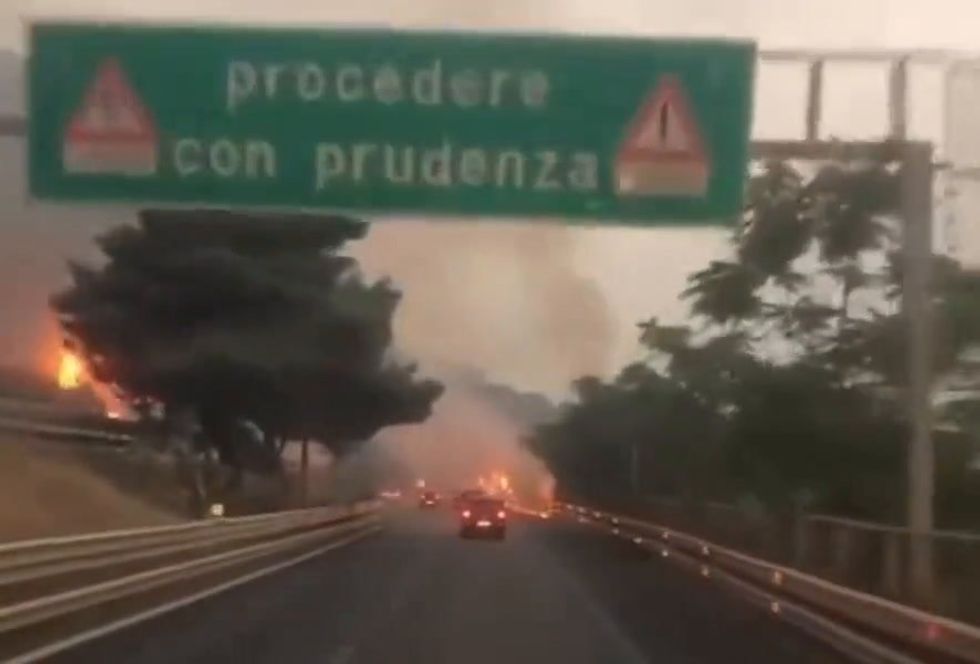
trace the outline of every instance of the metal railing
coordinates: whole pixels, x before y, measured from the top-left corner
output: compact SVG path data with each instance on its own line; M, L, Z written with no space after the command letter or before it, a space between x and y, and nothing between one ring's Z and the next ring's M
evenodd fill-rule
M847 587L911 605L917 604L909 574L908 562L915 535L906 527L801 512L777 514L724 503L692 503L659 497L646 499L626 511L635 516L688 532L775 563L787 565ZM928 537L933 553L934 592L929 603L918 607L980 626L980 534L955 531L932 530L922 537Z
M331 548L363 537L379 530L378 503L371 501L348 507L325 507L150 528L144 528L10 543L0 547L0 641L14 643L12 652L0 647L0 657L35 658L40 651L50 655L61 644L79 641L71 622L87 612L99 615L103 607L118 606L118 602L150 596L146 603L153 606L152 591L164 590L224 572L233 573L235 568L299 552ZM43 639L31 641L32 630L43 631ZM70 626L59 632L57 622L63 620Z
M980 629L862 592L847 588L787 566L756 558L719 545L712 541L663 525L578 505L562 504L561 508L581 521L602 527L614 535L629 539L659 556L677 563L706 579L724 587L821 639L858 661L907 663L926 658L980 663Z
M63 439L74 439L105 443L120 446L134 442L133 432L139 427L136 423L108 419L102 413L91 408L47 401L0 396L0 431L26 434Z
M794 566L849 587L908 603L914 599L907 571L907 561L916 536L928 538L933 554L934 594L930 609L980 626L980 535L950 531L931 531L923 535L917 535L907 528L820 515L804 515L794 534Z
M97 442L115 445L124 445L134 442L134 437L129 434L113 432L97 428L87 428L15 418L0 417L0 431L56 438L64 438Z

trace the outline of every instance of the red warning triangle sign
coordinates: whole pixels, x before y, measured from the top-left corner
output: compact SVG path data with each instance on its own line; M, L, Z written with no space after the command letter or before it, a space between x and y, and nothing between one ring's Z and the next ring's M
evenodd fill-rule
M677 76L667 75L661 78L656 88L647 97L633 118L617 155L617 190L619 194L636 196L663 195L703 196L707 190L710 162L701 133L687 97Z
M705 154L701 134L679 81L675 76L664 76L655 90L649 95L633 119L620 153L622 158L642 158L666 160L675 159L691 159L704 160Z
M86 91L81 104L73 114L65 131L63 148L64 166L69 172L108 173L139 175L153 173L156 168L157 132L153 118L130 84L117 58L107 58L99 66L91 83Z

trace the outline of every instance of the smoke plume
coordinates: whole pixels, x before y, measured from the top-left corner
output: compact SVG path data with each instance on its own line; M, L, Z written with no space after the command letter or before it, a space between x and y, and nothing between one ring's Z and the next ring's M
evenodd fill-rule
M446 489L473 486L479 478L495 472L507 474L522 500L533 500L550 491L551 477L520 442L534 424L504 410L460 368L473 367L492 381L523 389L555 394L564 391L571 380L584 374L604 374L610 367L615 328L599 286L578 272L575 262L576 230L554 224L466 223L403 221L374 225L367 240L353 249L368 273L390 275L405 294L396 317L396 342L400 350L419 360L425 373L433 373L448 386L428 423L390 430L383 434L392 452L401 455L408 466L435 486Z
M398 346L427 367L477 366L492 379L523 388L551 392L563 391L571 380L585 373L603 373L608 369L614 340L614 325L599 286L578 272L574 263L575 231L566 227L538 222L524 224L459 222L455 223L406 221L374 225L366 241L352 249L369 272L390 275L405 294L396 318L396 337Z

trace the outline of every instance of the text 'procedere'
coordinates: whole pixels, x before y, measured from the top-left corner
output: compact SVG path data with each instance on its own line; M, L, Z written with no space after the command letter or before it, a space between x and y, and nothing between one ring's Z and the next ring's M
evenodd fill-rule
M425 66L416 68L400 68L393 64L373 66L351 63L327 66L312 62L286 63L259 63L235 61L228 64L226 84L226 108L233 113L246 104L262 102L333 102L348 103L373 102L388 106L403 103L426 107L454 106L463 110L482 107L544 109L549 101L550 79L542 70L516 70L504 68L479 69L475 68L447 69L441 60L437 59Z
M259 104L370 103L385 105L408 104L425 107L525 109L532 114L548 107L551 80L542 70L474 69L448 70L438 58L424 67L401 69L389 63L373 67L350 63L327 67L314 63L258 63L235 61L228 64L225 91L225 107L232 115ZM445 138L436 144L401 144L382 142L315 142L312 153L313 163L312 185L317 192L339 186L382 181L394 186L477 187L511 188L547 191L567 189L590 192L599 187L599 157L593 152L552 149L486 148ZM260 137L236 141L224 137L210 142L185 136L174 141L172 152L174 170L182 177L209 176L221 177L274 178L279 172L276 146Z

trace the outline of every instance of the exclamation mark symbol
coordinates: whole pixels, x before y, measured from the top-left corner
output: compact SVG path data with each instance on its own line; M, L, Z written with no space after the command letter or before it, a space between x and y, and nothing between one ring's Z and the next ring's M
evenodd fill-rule
M114 127L118 122L117 113L108 89L104 86L98 88L96 105L95 106L100 129L107 130Z
M667 139L668 135L668 112L669 104L665 103L661 105L659 116L659 131L660 145L663 147L668 147Z

